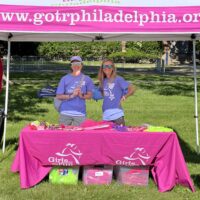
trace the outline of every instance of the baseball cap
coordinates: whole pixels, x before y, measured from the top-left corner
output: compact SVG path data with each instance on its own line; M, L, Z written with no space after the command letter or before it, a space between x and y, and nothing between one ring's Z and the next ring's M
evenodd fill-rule
M73 56L70 58L70 62L77 61L82 62L82 58L79 56Z

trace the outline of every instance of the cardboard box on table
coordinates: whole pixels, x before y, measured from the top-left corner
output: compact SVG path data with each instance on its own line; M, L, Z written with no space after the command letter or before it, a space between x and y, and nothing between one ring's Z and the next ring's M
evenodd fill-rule
M58 184L77 184L78 182L79 171L79 167L69 167L63 166L59 166L57 167L53 167L50 173L49 174L49 180L51 183Z
M113 170L113 166L103 165L99 166L84 166L83 171L83 183L87 185L94 184L110 184L112 182Z
M130 166L132 167L126 166L116 166L114 170L115 175L118 182L122 184L132 185L141 186L146 186L148 185L149 177L149 166Z

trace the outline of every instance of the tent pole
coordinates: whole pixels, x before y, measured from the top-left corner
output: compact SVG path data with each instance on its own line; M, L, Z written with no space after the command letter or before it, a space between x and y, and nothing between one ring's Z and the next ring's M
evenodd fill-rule
M8 106L8 102L9 86L9 77L10 61L11 47L11 43L10 38L11 40L12 35L9 35L8 38L8 46L7 61L6 79L6 86L5 101L5 107L4 114L5 112L4 128L3 141L3 145L2 150L4 154L5 151L6 135L7 123L7 118Z
M196 42L195 38L197 37L191 39L194 39L192 40L193 42L193 63L194 79L194 90L195 100L194 98L195 102L195 115L194 115L196 126L196 146L198 154L199 152L199 140L198 125L198 107L197 92L197 82L196 67Z

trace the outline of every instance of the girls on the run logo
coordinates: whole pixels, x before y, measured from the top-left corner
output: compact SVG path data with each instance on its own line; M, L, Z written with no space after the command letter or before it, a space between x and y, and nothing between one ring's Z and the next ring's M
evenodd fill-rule
M69 166L76 165L80 165L79 159L81 158L82 154L76 144L68 143L64 147L61 152L54 153L56 154L56 156L52 156L48 158L48 161L53 164L56 165L62 165Z

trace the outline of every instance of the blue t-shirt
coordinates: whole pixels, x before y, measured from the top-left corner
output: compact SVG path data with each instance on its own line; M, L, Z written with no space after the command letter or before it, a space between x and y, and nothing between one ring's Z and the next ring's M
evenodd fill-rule
M82 88L81 89L82 94L86 94L88 92L92 92L93 88L94 90L94 85L92 79L88 76L85 75L81 73L81 74L77 76L73 76L72 74L68 74L61 79L58 86L56 94L58 95L61 94L65 94L69 95L73 93L74 90L78 87ZM75 116L85 116L86 114L86 108L85 99L81 98L78 96L71 99L63 101L60 107L60 113L64 113L68 115Z
M121 109L122 112L119 114L122 115L117 117L119 117L123 116L123 111L121 107L120 105L120 101L123 95L124 95L128 92L127 91L129 84L125 79L119 76L118 76L111 82L110 83L106 77L103 83L104 98L102 108L105 116L103 116L103 118L108 120L109 118L109 113L111 115L115 114L112 112L117 111L118 113ZM112 121L113 119L114 118L110 118ZM107 111L109 111L108 112L104 112Z

